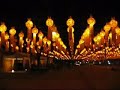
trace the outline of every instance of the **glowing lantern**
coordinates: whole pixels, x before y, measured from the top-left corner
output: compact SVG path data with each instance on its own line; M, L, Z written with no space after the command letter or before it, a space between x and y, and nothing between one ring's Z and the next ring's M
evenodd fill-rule
M106 25L104 27L105 32L109 32L109 31L111 28L110 24L106 23Z
M38 36L41 40L43 36L44 36L42 32L40 32L39 31Z
M19 35L19 37L24 37L24 33L22 32L20 32Z
M49 27L52 27L54 23L54 21L49 17L46 21L46 25Z
M67 21L66 23L68 27L72 27L73 26L75 22L74 21L71 16Z
M118 35L120 35L120 28L118 27L116 27L115 30Z
M16 31L14 27L10 29L9 32L10 34L14 36L16 33Z
M87 23L91 26L92 26L97 22L95 20L91 15L89 19L88 17Z
M24 34L25 33L21 32L19 34L19 40L20 50L22 53L23 42L24 44L23 36L24 38Z
M4 24L6 23L2 23L0 26L0 30L1 32L5 32L7 29L6 25Z
M32 34L33 33L37 34L38 32L38 30L35 26L32 30Z
M9 38L9 36L6 32L5 36L5 40L8 40Z
M36 43L36 35L38 32L38 30L35 26L32 30L33 36L33 40L34 46Z
M105 32L103 31L101 31L100 34L100 36L104 37L105 36Z
M110 22L111 27L114 28L118 25L118 23L113 17Z
M46 44L47 40L47 38L45 36L43 39L43 43Z
M26 27L30 30L33 26L33 23L30 18L29 18L27 22L25 23Z

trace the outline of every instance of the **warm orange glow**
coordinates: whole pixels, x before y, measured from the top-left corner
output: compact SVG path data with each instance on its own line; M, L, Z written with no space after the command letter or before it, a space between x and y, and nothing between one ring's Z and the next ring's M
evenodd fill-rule
M5 32L7 29L6 25L4 24L6 23L2 23L0 26L0 32Z
M33 26L33 21L32 23L31 19L28 19L28 20L25 24L28 29L30 30Z
M16 33L16 31L14 27L12 27L9 31L9 32L11 35L15 35Z
M51 45L51 41L49 40L47 40L48 47L49 46Z
M56 35L57 33L56 32L52 32L52 40L55 41L56 39Z
M45 36L43 39L43 43L46 44L47 40L47 38Z
M19 47L17 46L15 48L17 52L19 49Z
M41 40L43 36L44 36L42 32L40 32L39 31L38 36Z
M120 35L120 28L118 27L116 27L115 30L118 35Z
M84 43L84 40L81 39L79 42L80 45Z
M104 27L105 32L109 32L109 31L111 28L110 24L106 23L106 25Z
M18 34L20 35L18 36L23 38L24 37L24 33L22 32L21 32Z
M92 27L96 22L95 20L91 15L89 19L88 17L87 23Z
M75 22L74 21L71 16L67 21L66 23L68 27L72 27L73 26Z
M5 36L5 40L8 40L9 38L9 36L6 32Z
M38 30L35 26L32 30L32 34L33 33L37 34L38 32Z
M100 36L104 37L105 36L105 32L103 31L101 31L100 34Z
M111 27L114 28L118 25L118 23L113 17L110 22Z
M46 25L49 27L52 27L54 23L54 21L49 17L46 21Z

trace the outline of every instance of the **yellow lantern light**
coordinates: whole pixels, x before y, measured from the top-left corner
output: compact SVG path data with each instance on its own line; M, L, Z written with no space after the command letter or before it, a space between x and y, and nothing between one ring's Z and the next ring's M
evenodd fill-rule
M9 36L7 32L5 35L5 40L8 40L9 38Z
M19 47L17 46L15 47L16 51L19 51Z
M56 35L57 33L56 32L52 32L52 41L55 41L56 39Z
M24 34L25 33L21 32L19 34L19 44L21 48L23 44L23 40Z
M48 17L47 21L46 19L46 24L48 27L52 27L54 23L54 21L50 18L52 17Z
M41 40L43 36L44 36L42 32L41 31L38 33L38 36Z
M1 32L5 32L7 29L6 25L4 24L6 23L2 23L0 26L0 30Z
M112 33L110 31L109 35L109 39L112 39Z
M57 31L56 35L56 39L57 39L61 36L60 35Z
M74 21L71 16L67 21L66 23L68 27L72 27L73 26L75 22Z
M91 15L89 19L88 17L87 23L92 27L96 22L96 21Z
M47 40L47 44L50 51L51 47L50 48L51 45L51 41L49 40Z
M14 27L12 27L9 31L9 32L11 35L15 35L16 33L16 31Z
M100 34L98 34L97 37L97 41L100 42L101 38Z
M29 18L25 24L26 26L29 30L33 27L33 23L30 18Z
M22 32L21 32L18 34L20 35L18 36L23 38L24 37L24 33Z
M110 24L108 23L106 23L106 25L104 27L105 32L109 32L109 31L111 28Z
M47 40L48 47L49 46L51 45L51 41L49 40Z
M33 33L37 34L38 32L38 30L35 26L32 30L32 34Z
M100 36L104 37L105 36L105 32L103 31L101 31L100 34Z
M80 48L80 45L78 43L77 48Z
M115 31L119 36L120 34L120 28L118 27L117 28L116 26Z
M97 37L97 36L93 38L95 39L93 39L96 44L97 40Z
M45 36L43 39L43 43L46 44L47 40L47 38Z
M84 43L84 40L81 39L79 42L80 45Z
M113 17L110 22L111 27L114 28L118 25L118 23Z
M38 30L35 26L32 30L33 36L33 40L34 46L36 43L36 35L38 32Z

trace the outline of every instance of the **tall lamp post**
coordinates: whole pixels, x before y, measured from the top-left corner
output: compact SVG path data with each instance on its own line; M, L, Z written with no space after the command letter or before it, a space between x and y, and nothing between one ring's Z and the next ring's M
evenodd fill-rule
M104 25L105 35L105 61L106 59L106 45L108 47L109 46L108 39L109 32L111 28L110 24L106 23L105 27Z
M54 23L54 22L49 16L47 20L46 19L46 24L48 27L48 39L51 40L52 40L52 27Z
M43 46L42 47L43 43L42 45L43 37L44 36L42 32L40 31L38 34L39 39L39 43L38 46L39 44L38 49L37 55L38 65L38 70L40 66L40 61L41 53Z
M28 30L27 31L27 37L30 41L32 38L32 30L31 30L33 26L33 23L30 18L29 18L27 22L25 24Z
M6 23L2 23L0 26L1 38L1 44L4 45L5 45L5 32L7 29L6 25L4 24Z
M117 27L118 23L113 17L110 22L110 24L112 32L112 46L116 46L116 35L115 28Z
M36 45L36 36L38 32L38 30L35 26L32 30L33 36L33 43L35 47Z
M75 22L74 21L71 16L67 21L66 23L68 27L67 29L69 40L69 44L70 48L71 58L73 59L74 46L74 30L73 26Z
M96 21L91 15L87 20L88 25L89 23L90 36L90 45L92 49L93 45L93 43L92 42L94 41L92 41L94 36L94 30L93 32L94 28L94 23L95 25Z
M24 39L23 41L24 34L25 33L21 32L19 34L19 43L21 53L22 51L23 45Z
M16 44L15 41L14 35L16 34L16 31L14 27L13 27L9 30L10 36L10 46L12 47L12 51L13 53L16 45L14 44Z
M54 21L50 18L52 17L48 17L48 19L46 21L46 25L48 28L48 38L51 42L51 50L53 53L53 47L52 34L52 28L54 24Z

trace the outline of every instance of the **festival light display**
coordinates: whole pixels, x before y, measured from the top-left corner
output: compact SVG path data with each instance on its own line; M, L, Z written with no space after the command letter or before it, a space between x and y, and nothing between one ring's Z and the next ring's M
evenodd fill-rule
M10 30L7 30L7 25L6 27L5 23L1 23L0 28L0 50L6 52L14 52L12 53L18 52L22 52L34 55L38 54L41 55L48 57L53 57L57 59L68 60L94 60L94 59L98 60L115 59L120 58L120 29L118 23L118 22L115 18L111 18L111 20L104 25L100 32L96 35L94 35L94 26L96 22L96 21L91 15L87 20L88 25L84 31L79 41L77 46L74 46L74 33L75 31L73 27L75 25L75 21L74 21L71 16L68 20L66 20L67 27L68 26L67 30L68 34L69 47L66 46L62 40L63 36L61 39L59 32L59 30L57 30L57 26L55 26L55 24L52 18L50 16L46 21L46 25L48 28L48 32L46 37L43 32L36 27L31 20L32 19L28 19L28 21L26 21L25 25L27 28L27 35L25 35L24 30L17 34L16 35L17 31L13 26Z

